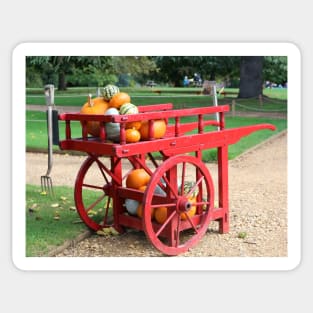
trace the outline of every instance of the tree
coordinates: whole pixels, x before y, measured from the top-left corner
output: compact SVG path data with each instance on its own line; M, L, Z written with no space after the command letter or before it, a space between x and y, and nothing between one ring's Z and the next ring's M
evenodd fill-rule
M284 85L287 81L287 57L285 56L266 56L265 58L264 56L263 75L264 81L268 81Z
M58 75L57 85L58 83L58 90L66 90L67 84L66 76L71 74L75 72L75 69L79 68L85 71L85 74L93 75L99 79L99 76L97 71L102 70L104 76L108 69L112 67L111 61L113 57L87 56L45 56L39 57L34 56L26 58L27 65L32 66L40 70L49 67L52 71ZM44 83L48 83L46 80ZM50 80L49 83L53 83Z
M246 98L257 97L263 94L263 74L262 76L264 56L241 56L240 73L240 81L238 98Z
M158 68L158 71L156 77L157 80L168 83L175 86L181 86L183 81L184 76L190 76L194 71L195 66L194 61L195 63L195 58L191 57L181 56L155 56L154 60Z
M114 72L119 78L119 82L121 85L125 85L129 84L129 81L137 81L143 83L145 79L147 79L152 72L158 71L154 60L147 56L114 56L112 59Z
M153 57L159 69L158 74L158 79L164 82L168 82L176 86L181 86L183 81L183 76L193 77L195 72L201 75L202 80L230 80L235 77L239 76L239 71L240 57L232 56L161 56Z

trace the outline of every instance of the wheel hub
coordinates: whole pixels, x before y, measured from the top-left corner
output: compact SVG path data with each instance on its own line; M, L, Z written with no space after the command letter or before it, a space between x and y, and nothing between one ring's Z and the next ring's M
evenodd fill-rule
M181 197L178 199L177 206L177 211L183 213L183 212L187 212L191 209L192 205L190 201L185 197Z

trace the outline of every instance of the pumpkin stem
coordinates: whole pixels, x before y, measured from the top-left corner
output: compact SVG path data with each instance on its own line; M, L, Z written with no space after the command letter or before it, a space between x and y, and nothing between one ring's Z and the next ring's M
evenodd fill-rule
M88 96L88 105L89 107L93 107L94 104L91 98L92 98L92 96L90 93Z

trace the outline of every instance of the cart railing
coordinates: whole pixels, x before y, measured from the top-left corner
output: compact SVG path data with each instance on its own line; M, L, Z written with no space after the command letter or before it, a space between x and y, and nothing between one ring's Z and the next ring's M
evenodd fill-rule
M75 150L101 154L114 155L120 157L126 157L140 153L145 153L153 151L162 151L168 155L202 150L221 146L236 143L240 138L258 130L265 129L275 130L275 126L271 124L260 124L243 127L229 129L225 129L225 122L224 113L229 111L229 105L172 110L172 103L147 106L139 106L139 114L121 115L92 115L77 113L64 113L59 115L59 119L65 121L66 125L65 131L66 139L60 142L60 148L67 150ZM126 143L126 137L125 132L127 123L136 121L148 121L149 136L149 140L141 141L134 143ZM120 143L106 142L105 124L106 122L120 123ZM167 124L167 131L163 138L159 139L153 139L153 128L154 122L159 119L164 119ZM87 125L88 121L98 121L100 125L99 137L92 137L88 136ZM71 131L71 121L80 121L82 126L82 138L72 138ZM181 118L196 116L197 122L182 122ZM205 130L206 125L216 126L217 129L209 131ZM210 115L214 115L214 119L206 119ZM186 133L193 130L197 130L194 134ZM215 119L217 113L219 116L218 120ZM171 118L173 123L169 124Z
M126 127L126 123L138 121L148 121L149 139L153 141L153 130L154 120L163 119L168 123L169 118L174 118L174 124L172 125L167 125L167 132L165 137L173 136L177 137L198 127L198 133L203 133L205 126L210 125L219 127L223 130L224 126L224 112L229 112L229 105L226 105L215 107L193 108L180 110L171 110L172 106L172 103L165 104L146 106L139 106L139 114L119 115L104 115L73 113L63 113L59 115L59 119L65 121L66 125L66 131L65 129L66 139L68 140L72 139L71 132L71 121L80 121L82 126L82 140L90 140L87 129L87 123L91 121L98 121L100 126L99 137L100 141L106 141L105 127L105 123L111 122L120 124L120 144L126 144L125 131ZM180 120L183 117L190 117L195 115L198 119L198 122L186 123L181 123ZM211 115L216 113L220 114L219 121L213 120L207 121L203 120L205 115Z

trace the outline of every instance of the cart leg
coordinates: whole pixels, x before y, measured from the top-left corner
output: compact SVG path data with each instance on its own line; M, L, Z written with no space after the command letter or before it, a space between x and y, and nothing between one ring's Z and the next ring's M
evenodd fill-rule
M219 219L219 233L225 233L229 232L229 210L228 187L228 146L227 146L218 147L218 185L219 203L219 207L222 211L222 218Z
M114 227L119 233L123 233L125 231L124 230L121 226L119 220L119 215L122 214L123 208L121 198L119 197L118 190L119 185L115 183L115 184L112 185L113 196L112 194L113 202L113 207ZM120 158L115 157L111 157L111 169L112 173L122 181L122 163Z

